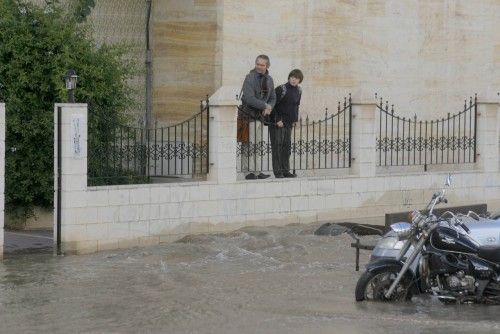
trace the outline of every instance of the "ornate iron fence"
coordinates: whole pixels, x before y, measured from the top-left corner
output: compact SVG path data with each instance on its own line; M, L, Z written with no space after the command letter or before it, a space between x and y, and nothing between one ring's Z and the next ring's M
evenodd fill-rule
M416 115L412 118L401 117L394 114L394 105L389 108L389 104L386 100L385 107L382 98L378 106L378 133L376 144L378 166L424 165L425 169L427 165L476 163L477 96L465 101L463 110L453 115L448 114L446 118L427 121L418 120Z
M291 129L291 146L290 169L294 171L305 170L351 168L351 133L352 115L351 94L349 97L345 97L343 102L338 102L336 113L329 114L328 107L322 120L312 121L307 116L304 121L301 117L298 123ZM249 172L272 171L272 150L269 132L266 127L276 126L261 119L249 123L249 141L237 143L237 156L239 160L237 164L237 172Z
M209 105L208 100L200 102L200 111L189 119L177 124L165 127L149 129L119 125L116 119L109 119L96 115L89 114L88 181L89 186L138 183L151 183L153 178L181 177L186 178L197 178L207 174L209 169Z

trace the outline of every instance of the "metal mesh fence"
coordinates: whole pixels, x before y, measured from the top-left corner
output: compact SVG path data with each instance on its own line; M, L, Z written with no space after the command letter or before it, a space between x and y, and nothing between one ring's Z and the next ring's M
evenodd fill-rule
M126 56L133 61L140 70L138 75L130 79L130 84L134 91L134 100L138 103L128 111L133 121L136 125L140 125L144 124L144 120L146 107L145 96L146 96L145 87L146 74L145 65L146 33L146 17L147 5L145 0L97 0L96 5L89 18L89 23L94 27L94 35L97 42L110 44L119 43L126 43L130 45L129 50Z

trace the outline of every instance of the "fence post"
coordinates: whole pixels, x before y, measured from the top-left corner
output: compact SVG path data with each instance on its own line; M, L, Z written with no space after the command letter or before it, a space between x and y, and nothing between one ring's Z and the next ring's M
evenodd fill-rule
M208 181L214 181L218 183L231 183L235 182L237 177L236 166L236 132L237 102L235 97L238 90L230 87L222 87L209 98L210 115L209 134L209 155L210 167L208 177Z
M500 122L499 111L500 113L500 103L497 101L493 102L479 101L477 103L477 129L476 136L477 146L476 161L479 169L485 172L499 172L499 158Z
M54 201L55 208L54 217L54 235L58 252L97 252L97 241L95 246L84 244L86 225L81 222L81 214L78 210L87 206L86 192L87 188L87 104L56 104L54 115Z
M376 102L368 101L370 102L352 102L352 139L351 148L352 152L351 156L352 162L351 168L352 174L362 177L371 177L376 175L376 134L375 125L377 109Z
M0 260L3 259L4 237L4 220L5 186L5 134L6 130L5 111L5 104L0 102L0 227L1 231L0 236Z

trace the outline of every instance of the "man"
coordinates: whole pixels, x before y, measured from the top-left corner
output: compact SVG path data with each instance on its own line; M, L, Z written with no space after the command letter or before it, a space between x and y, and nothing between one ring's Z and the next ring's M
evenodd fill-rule
M266 116L270 115L275 104L276 98L273 79L269 74L270 61L268 55L258 55L255 61L255 68L246 75L243 85L242 92L242 110L238 117L245 117L250 121L249 128L250 132L249 141L255 144L261 142L263 137L263 124L261 120ZM252 157L252 161L247 157L242 155L242 162L247 170L252 172L245 176L246 179L265 179L270 176L261 172L256 156Z
M289 178L296 177L296 174L290 172L290 165L289 161L291 153L291 139L292 129L298 120L299 109L302 91L299 85L303 80L303 73L298 69L293 69L288 76L288 82L276 88L277 101L270 118L276 125L270 126L269 128L272 150L272 157L273 171L275 178Z

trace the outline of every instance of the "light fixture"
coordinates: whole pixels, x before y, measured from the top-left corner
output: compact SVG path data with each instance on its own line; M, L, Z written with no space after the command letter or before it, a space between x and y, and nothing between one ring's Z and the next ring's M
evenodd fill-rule
M77 75L75 70L71 69L69 70L68 70L64 78L65 80L65 87L68 91L68 101L71 103L75 103L75 100L74 91L76 88L78 79L78 75Z

